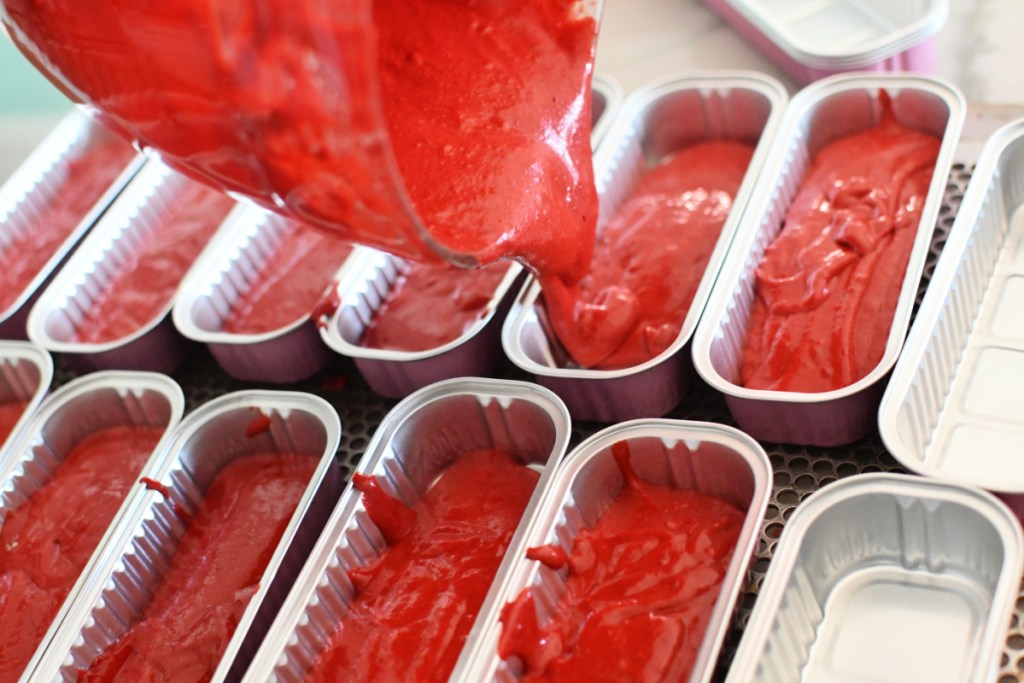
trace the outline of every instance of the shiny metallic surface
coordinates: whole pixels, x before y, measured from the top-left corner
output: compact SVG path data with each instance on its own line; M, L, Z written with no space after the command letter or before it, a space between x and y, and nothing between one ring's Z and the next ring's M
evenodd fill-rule
M511 309L502 332L502 343L509 360L564 398L574 418L608 422L667 413L682 400L692 374L692 363L686 349L720 268L729 257L732 240L782 118L787 95L781 85L765 75L741 72L685 75L653 84L629 97L593 160L601 207L598 229L612 217L650 166L682 148L711 139L726 139L744 142L757 147L745 177L676 339L662 354L640 365L612 370L578 368L554 337L542 308L540 286L535 279L529 279Z
M468 652L483 623L495 617L501 604L497 599L513 558L525 551L526 528L569 440L569 417L562 403L551 392L523 382L477 379L456 379L432 385L401 401L381 422L358 465L357 472L377 477L384 491L412 505L458 456L474 449L500 449L542 473L540 479L472 629L451 677L457 681L470 662ZM326 528L273 627L276 636L265 641L244 681L300 682L338 626L354 593L346 571L368 564L388 546L363 507L360 494L350 486L336 507Z
M696 332L692 350L695 367L704 380L727 396L728 408L742 429L759 440L828 446L852 443L877 429L877 409L886 377L901 350L928 252L964 116L964 101L955 87L934 79L908 75L870 76L835 76L804 89L791 103L732 246L735 257L725 264L710 296L708 306ZM739 385L740 366L749 317L755 295L755 272L766 250L779 233L790 204L817 150L836 138L856 133L876 123L882 111L880 93L888 92L897 122L933 134L941 140L939 155L906 270L885 350L879 364L856 383L832 391L817 393L754 390Z
M555 481L550 485L535 515L526 547L556 544L570 554L576 536L582 529L592 527L621 491L624 479L611 453L612 446L623 441L629 445L631 465L644 482L693 491L725 501L744 512L744 521L689 679L692 683L710 681L740 592L747 579L748 571L772 488L771 465L763 449L754 440L732 428L716 424L669 420L646 419L623 423L598 432L576 447L558 468ZM552 570L520 554L511 570L511 578L500 597L501 605L515 598L522 590L530 589L536 599L539 624L545 624L565 589L566 571ZM521 679L521 662L500 660L496 649L502 627L495 614L486 622L484 634L474 645L475 666L466 680L492 680L510 683Z

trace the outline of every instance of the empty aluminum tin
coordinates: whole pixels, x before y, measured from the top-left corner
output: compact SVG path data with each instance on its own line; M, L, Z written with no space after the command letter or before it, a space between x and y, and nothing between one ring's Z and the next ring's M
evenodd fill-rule
M931 78L896 75L834 77L805 88L792 101L746 211L731 252L736 256L723 267L694 338L693 357L698 372L713 388L725 394L729 410L741 428L759 440L825 446L850 443L876 430L876 411L885 378L901 350L964 115L963 97L954 86ZM941 147L901 289L885 351L878 365L862 379L848 386L828 392L812 393L754 390L738 385L749 316L755 295L755 272L765 251L779 233L785 215L814 156L827 142L862 131L878 122L881 111L879 96L884 89L890 96L895 117L901 124L930 133L941 139Z
M211 681L238 680L254 654L342 489L344 479L333 457L340 439L341 426L336 412L327 402L309 394L263 391L246 391L225 395L196 409L181 424L146 475L168 487L169 495L140 487L134 496L132 509L118 527L119 534L107 548L31 680L75 682L78 670L87 669L93 660L127 630L146 605L186 528L175 510L175 505L193 514L218 471L235 460L258 453L297 454L315 458L320 462L244 612ZM247 427L261 413L270 419L267 431L247 436Z
M1017 462L1024 443L1024 331L1020 309L1024 298L1024 265L1020 247L1024 229L1020 207L1024 206L1024 118L1002 128L991 137L982 152L906 344L879 410L880 433L887 447L902 464L915 472L979 486L1011 496L1018 511L1024 511L1024 475Z
M569 439L569 415L555 395L537 386L522 382L479 379L463 379L441 382L418 391L397 405L380 424L356 471L377 477L386 491L411 504L418 499L449 464L463 452L474 449L500 449L517 457L526 465L542 470L537 486L476 621L450 680L457 680L469 664L468 651L482 623L496 615L501 603L496 600L512 559L525 551L525 531ZM360 494L350 486L345 492L272 628L273 635L265 640L244 681L300 682L341 621L354 592L346 571L367 564L385 550L387 544L363 508Z
M64 118L0 188L0 248L9 243L10 235L23 233L31 230L41 207L46 206L60 189L60 183L69 173L73 162L88 146L90 139L100 135L109 136L114 135L80 111L75 110ZM144 156L138 153L97 202L80 218L79 222L49 259L6 310L0 311L0 338L26 338L25 323L35 295L126 184L144 163Z
M949 12L948 0L818 0L807 2L781 2L770 0L704 0L705 4L727 21L745 38L797 82L803 84L844 71L908 71L929 72L933 69L934 49L932 38L945 23Z
M0 345L0 404L17 401L26 403L24 411L4 442L0 442L0 471L4 470L11 456L11 450L31 420L33 415L49 389L53 374L53 361L46 351L30 343L13 341L2 341Z
M591 135L592 146L596 149L603 139L617 112L622 103L623 93L621 86L612 78L603 74L594 74L592 78Z
M554 338L540 304L541 288L534 278L528 281L511 309L502 332L502 345L512 362L535 377L537 382L555 391L565 401L574 419L608 421L665 415L682 401L692 375L692 363L684 348L689 341L726 254L782 118L786 95L781 85L765 75L739 72L719 72L712 74L685 76L657 82L630 96L595 157L595 176L600 199L598 230L613 216L648 168L674 152L702 141L724 139L742 141L757 147L684 322L674 343L658 356L642 364L614 370L582 369L574 365Z
M502 303L516 283L523 269L517 264L508 262L508 270L492 294L484 315L455 339L439 347L422 351L405 351L370 348L359 345L361 338L392 289L409 267L408 262L396 256L360 246L347 264L339 285L340 304L320 330L325 343L339 353L352 358L367 384L377 393L392 398L402 397L431 383L458 376L485 376L491 374L501 359L499 336L503 310ZM443 315L440 311L425 311L423 315Z
M783 531L727 679L728 683L838 683L844 681L888 681L904 683L981 683L995 680L1003 641L1017 594L1024 559L1020 526L1006 507L984 492L901 475L876 474L845 479L817 492L799 506Z
M287 384L307 378L326 366L332 353L322 342L312 315L307 313L280 329L258 334L236 334L221 330L236 299L251 287L276 247L292 227L288 220L253 206L245 205L232 214L183 282L173 309L174 324L183 337L206 344L222 369L237 379ZM338 248L349 248L339 242Z
M525 547L556 544L569 553L580 529L592 527L622 490L623 478L610 449L618 442L629 443L631 465L643 481L713 496L746 511L745 519L716 603L689 679L691 683L710 681L723 640L729 628L735 602L744 583L771 491L772 469L765 451L753 439L730 427L705 423L655 419L631 421L605 429L583 442L566 457L536 510ZM502 606L530 587L535 593L539 624L546 624L552 610L565 588L566 570L554 571L518 554L497 603ZM486 623L484 633L474 646L472 675L465 680L510 682L520 680L521 663L501 660L496 652L501 629L496 610Z
M158 228L165 212L192 181L154 160L148 162L121 194L42 294L30 313L27 327L30 339L51 351L70 354L91 368L136 369L172 373L180 366L190 345L175 329L170 314L174 298L168 301L162 313L127 337L103 343L89 343L76 340L76 331L82 318L98 298L104 294L121 264L131 261L143 242Z
M143 474L159 459L162 446L166 444L184 409L184 397L179 386L169 377L152 373L108 371L91 374L70 382L45 399L14 444L6 449L3 473L0 477L0 515L19 507L51 477L72 448L84 438L100 430L120 426L158 427L164 430L164 435L143 469ZM43 659L45 650L66 618L73 613L76 597L91 584L93 573L109 552L116 538L119 525L133 508L133 494L128 494L65 601L21 678L23 682Z

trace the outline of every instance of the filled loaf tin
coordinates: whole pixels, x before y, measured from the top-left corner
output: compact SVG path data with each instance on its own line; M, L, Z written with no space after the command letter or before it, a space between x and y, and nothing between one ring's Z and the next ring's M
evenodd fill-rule
M150 373L110 371L91 374L68 383L46 398L14 444L5 449L5 459L0 487L0 511L5 517L24 504L52 479L71 451L84 439L103 430L121 427L155 428L161 431L162 437L140 470L144 473L158 459L161 448L170 437L184 410L184 398L178 385L166 376ZM76 597L89 586L94 572L115 541L118 525L131 512L133 496L130 490L89 558L24 670L21 680L25 680L44 659L43 653L58 631L58 626L73 613ZM65 531L76 537L82 531L76 527Z
M693 341L694 366L707 383L725 395L729 411L742 429L762 441L828 446L850 443L875 431L877 424L877 408L888 372L895 363L903 343L963 119L964 100L956 88L942 81L918 76L888 75L872 76L837 76L807 87L792 100L780 132L749 203L732 249L735 257L723 267ZM883 95L888 97L895 122L907 128L933 135L941 141L931 183L923 204L903 279L892 286L900 288L893 319L880 361L862 378L846 386L823 392L777 391L742 387L740 373L750 316L757 295L756 274L766 251L781 231L783 219L817 151L830 142L862 131L877 123L885 110Z
M573 450L559 466L556 476L538 506L524 547L557 546L568 554L581 530L591 528L620 495L626 483L612 450L626 445L631 467L643 482L706 495L728 503L743 514L742 525L699 646L688 681L710 682L723 640L729 628L737 598L745 582L772 487L772 469L765 452L753 439L730 427L705 423L658 419L646 419L623 423L596 433ZM503 605L527 589L532 590L539 624L546 624L566 589L567 569L556 570L518 554L499 599ZM516 656L504 661L497 652L503 626L492 613L481 638L473 646L473 665L465 681L516 681L521 679L523 666Z
M902 465L917 473L983 487L1003 494L1019 512L1024 494L1024 477L1016 463L1024 441L1024 413L1020 408L1024 394L1024 330L1021 326L1020 306L1024 292L1024 262L1020 257L1024 226L1020 209L1024 202L1024 119L1006 125L990 137L980 157L901 356L879 409L879 425L883 442Z
M245 206L230 217L183 283L173 308L173 322L183 337L206 344L223 370L237 379L285 384L305 379L324 367L331 358L331 351L322 343L314 314L316 304L308 306L274 329L253 333L226 332L224 327L247 292L258 286L261 277L274 267L275 252L280 245L303 229L288 220L252 206ZM326 296L336 285L334 278L350 254L351 246L325 237L325 248L333 249L337 259L330 273L314 273L323 280L318 289L319 295Z
M431 383L458 376L486 376L492 374L501 359L499 341L500 329L506 307L502 305L520 278L523 268L515 263L490 265L489 269L505 269L497 286L487 291L486 302L476 320L467 325L457 337L439 346L422 350L406 350L370 348L360 343L382 309L411 268L429 268L377 250L358 247L338 283L340 303L332 315L320 329L325 343L338 353L353 359L362 376L375 392L387 397L400 398ZM437 307L422 307L424 326L429 318L453 316L453 311L446 311ZM480 277L482 272L464 272L466 278Z
M132 626L146 607L169 565L188 524L215 478L230 465L260 456L281 459L293 455L309 459L315 469L243 609L239 610L237 625L215 665L215 672L201 680L221 681L240 677L260 643L340 493L344 480L334 458L341 430L337 414L323 399L303 393L250 390L227 394L196 409L178 427L154 464L144 473L150 483L136 491L130 511L118 526L117 534L96 565L88 583L50 645L32 681L73 681Z
M49 390L54 371L53 360L47 351L29 343L14 341L1 341L0 346L0 407L16 403L22 405L20 413L16 420L5 425L9 428L4 438L0 439L0 472L7 467L9 449L15 444ZM10 415L6 415L9 421Z
M502 332L502 344L509 359L563 399L575 419L609 421L664 415L683 400L692 372L692 362L686 349L720 267L726 259L737 226L781 120L786 100L785 90L774 80L755 73L725 72L676 77L655 83L630 96L595 156L595 174L601 205L598 227L599 232L650 168L673 153L703 142L723 140L745 143L756 148L679 331L669 347L646 362L618 369L580 368L557 341L546 314L540 284L533 278L527 281L510 311Z
M930 72L934 65L933 37L945 23L949 13L949 0L821 0L782 3L775 0L703 0L706 4L798 83L803 84L841 72L852 71L899 71Z
M932 683L994 681L1001 647L1017 594L1024 558L1020 526L1006 506L982 491L902 475L870 474L835 482L802 502L784 529L728 676L729 683L807 683L851 681L890 681Z
M147 258L152 262L151 269L160 273L183 266L175 280L179 282L216 227L225 219L234 201L217 195L153 159L134 177L39 298L29 315L28 334L32 340L51 351L68 354L92 368L149 370L170 373L180 366L190 345L175 329L170 314L174 299L174 290L167 292L166 302L151 318L136 321L123 335L97 341L80 339L79 331L106 297L114 296L116 288L125 286L119 277L133 268L147 268L139 259ZM168 252L175 244L167 235L167 227L181 228L182 212L197 210L196 206L211 214L199 231L190 225L193 253L183 254L182 263L173 263ZM163 248L158 254L145 251L152 242ZM128 302L132 293L120 292ZM192 224L198 224L198 217L192 217ZM122 308L120 316L130 315Z
M7 338L26 338L25 325L34 297L97 219L144 163L144 157L102 125L92 120L83 112L75 110L63 118L60 122L0 188L0 262L3 272L3 296L0 300L0 336ZM6 258L5 251L17 250L16 258ZM53 230L55 225L60 232L47 236L47 228ZM91 182L85 182L82 175L95 176Z
M480 627L499 606L496 599L512 558L523 551L527 526L569 439L569 416L559 399L545 389L521 382L481 379L460 379L441 382L418 391L397 405L382 421L360 461L356 474L375 476L386 493L412 505L462 453L475 449L500 449L541 474L521 522L476 619L451 678L456 681L469 664L468 650ZM245 681L301 681L336 630L355 593L347 572L372 562L389 546L366 511L361 494L350 485L334 510L325 530L273 626L273 636L265 641L246 676ZM487 481L477 482L486 491Z

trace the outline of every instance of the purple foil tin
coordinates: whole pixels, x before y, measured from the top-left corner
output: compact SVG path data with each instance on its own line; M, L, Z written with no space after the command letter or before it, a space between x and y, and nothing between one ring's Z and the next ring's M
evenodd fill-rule
M518 264L508 263L505 275L493 292L482 316L455 339L441 346L421 351L404 351L363 347L360 342L366 330L409 265L405 260L373 249L358 247L339 278L340 304L326 323L320 328L324 342L337 352L353 359L362 376L374 391L384 396L398 398L438 381L458 376L485 376L491 374L501 360L499 340L504 301L515 285L523 269ZM424 310L424 316L445 315L444 311Z
M565 458L536 510L524 548L556 544L569 554L580 530L592 527L620 494L624 481L610 448L621 441L629 445L631 464L641 481L696 492L726 501L745 513L745 519L688 681L692 683L707 683L711 677L740 592L746 578L772 488L772 469L765 451L753 439L733 428L705 423L653 419L631 421L605 429L584 441ZM529 587L534 593L540 626L546 625L565 590L567 569L553 570L519 554L497 600L501 607ZM501 660L497 648L502 627L497 617L501 609L493 611L472 651L473 665L465 681L519 681L522 674L522 662Z
M555 394L529 383L483 379L461 379L442 382L420 390L397 405L380 424L356 471L377 478L386 492L412 505L462 452L475 449L501 449L542 473L536 488L467 640L450 680L457 680L470 665L469 650L484 621L494 617L501 604L496 601L512 559L525 551L525 535L539 501L569 440L569 415ZM273 635L267 638L244 679L246 683L258 681L300 682L339 625L353 595L353 587L347 576L348 570L368 564L388 546L364 509L360 494L350 485L346 490L272 628Z
M723 267L694 338L693 356L696 369L707 383L725 395L728 408L741 428L759 440L825 446L850 443L876 431L876 412L886 377L901 350L964 115L964 99L954 86L934 79L899 75L851 75L834 77L807 87L792 100L778 137L752 195L733 246L734 258ZM747 389L738 382L750 311L755 297L755 272L766 250L779 233L785 215L816 152L828 142L861 131L877 123L882 112L880 93L889 92L895 117L901 124L933 134L942 142L901 289L885 351L878 365L861 380L830 392L808 393Z
M76 341L76 331L82 318L97 299L107 293L122 264L131 262L147 238L160 227L166 211L178 201L178 197L194 182L154 160L149 161L115 201L39 298L29 315L28 334L33 341L53 352L63 353L89 368L148 370L172 374L180 365L189 349L189 342L176 332L170 314L175 297L169 300L161 313L128 336L101 344Z
M12 235L31 231L40 211L51 202L60 190L62 182L72 170L75 160L89 147L90 141L102 137L114 137L113 133L76 109L64 118L0 188L0 251L8 245ZM26 338L25 326L29 311L38 293L83 236L143 164L146 158L137 153L116 179L96 202L80 217L77 225L8 307L0 312L0 338Z
M53 374L53 363L49 354L44 350L30 343L15 341L1 341L0 346L0 404L16 401L26 403L24 411L5 440L0 443L0 471L6 468L10 458L14 457L11 451L22 434L27 428L35 412L49 389Z
M206 344L221 367L227 374L242 380L286 384L306 379L324 367L331 360L331 352L323 343L311 314L306 313L279 329L257 334L237 334L223 331L222 327L238 297L252 286L277 246L294 225L285 219L252 206L245 206L232 214L180 287L173 309L174 324L183 337ZM339 242L339 248L348 248ZM325 282L325 291L331 283Z
M1024 302L1024 258L1021 251L1024 228L1021 208L1024 204L1024 118L999 129L988 141L980 157L925 296L881 404L878 417L882 441L901 464L914 472L960 483L980 486L1001 494L1019 514L1024 514L1024 473L1019 464L1024 443L1024 330L1021 313Z
M731 24L735 30L797 82L802 85L840 72L933 71L934 49L932 38L945 23L949 12L948 0L824 0L816 2L779 2L775 0L704 0L705 4Z
M87 669L96 657L126 631L144 609L186 528L174 506L193 514L219 471L231 462L257 453L284 454L292 453L317 459L318 465L241 617L211 680L217 682L240 678L265 634L345 484L334 457L342 429L332 406L316 396L291 392L245 391L226 395L200 407L184 419L156 460L143 474L166 485L170 496L139 486L131 500L132 508L117 527L117 534L101 557L31 680L74 682L79 670ZM268 430L248 437L247 428L260 413L269 418Z
M110 371L91 374L70 382L45 399L15 442L4 449L4 465L0 485L0 515L19 507L49 480L72 448L84 438L100 430L121 426L157 427L165 432L142 472L152 466L180 418L184 408L184 397L178 385L168 377L151 373ZM20 680L29 680L29 675L44 659L44 652L64 621L72 612L77 596L90 585L92 574L114 541L119 523L133 508L133 495L129 493L60 609Z
M1008 508L984 492L903 475L868 474L844 479L814 493L798 507L782 533L728 676L727 683L837 683L850 681L954 683L982 683L996 681L1000 656L1024 569L1024 535Z
M646 169L676 151L703 141L724 139L745 142L757 148L676 340L663 353L640 365L612 370L578 368L555 340L542 308L540 285L532 278L525 284L507 318L501 336L506 355L519 367L534 376L537 382L555 391L566 403L574 418L607 422L664 415L682 402L692 375L692 364L686 348L728 249L773 140L787 99L784 89L775 80L758 74L733 71L680 77L655 83L630 96L594 158L596 179L601 204L598 231L628 197Z

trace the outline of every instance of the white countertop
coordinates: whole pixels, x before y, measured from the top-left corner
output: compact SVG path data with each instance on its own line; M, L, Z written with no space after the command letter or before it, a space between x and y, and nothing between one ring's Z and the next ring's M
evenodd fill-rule
M750 69L772 74L795 92L796 86L698 0L605 0L595 69L617 80L627 94L651 80L688 71L716 69ZM1021 29L1024 25L1024 0L950 0L951 12L945 27L936 35L936 74L958 84L972 106L966 135L977 138L1010 116L1024 115L1024 50L1021 45ZM15 70L0 57L0 104L8 105L0 108L0 179L5 179L69 107L59 99L45 98L45 103L18 110L18 100L27 88L24 63L19 78L11 75ZM980 103L1011 105L1004 107L975 107ZM7 62L20 59L19 55L7 54ZM31 82L32 91L39 91L39 83ZM983 119L980 126L971 123Z

